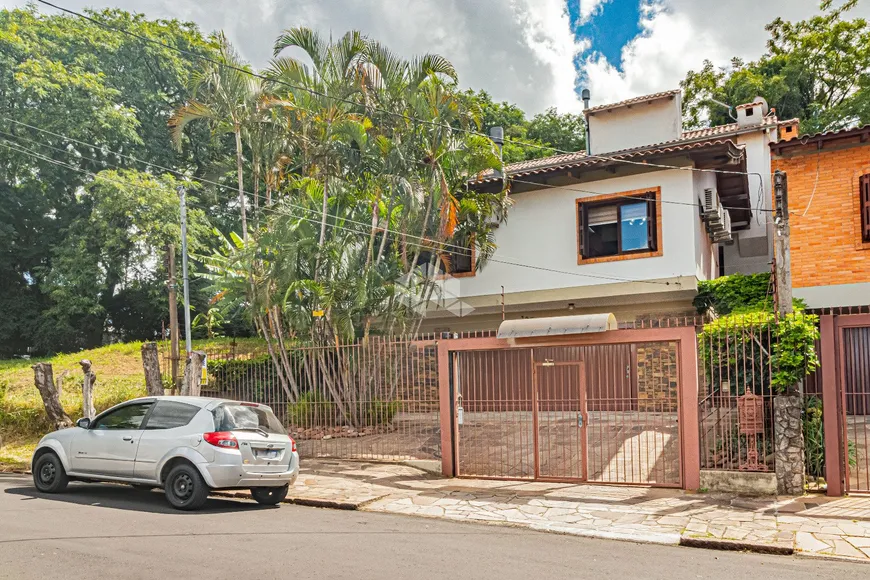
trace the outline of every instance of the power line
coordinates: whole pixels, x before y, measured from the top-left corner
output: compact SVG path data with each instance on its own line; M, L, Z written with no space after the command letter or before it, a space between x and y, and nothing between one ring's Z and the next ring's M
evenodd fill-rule
M488 261L507 265L580 277L622 282L630 282L671 286L670 282L636 279L607 275L601 275L566 271L506 260L502 260L492 257ZM99 179L128 187L129 183L111 179L60 161L42 155L7 139L3 138L0 144L12 150L31 155L44 161ZM386 228L378 228L378 231L421 241L417 243L411 243L412 246L430 249L426 242L432 242L424 237L400 232ZM261 208L265 211L271 211L278 214L319 224L320 220L282 211L278 208ZM371 225L333 214L326 215L349 223L361 225L369 229ZM357 229L346 226L332 225L333 228L343 229L359 234L368 235L371 231ZM442 247L455 249L466 253L469 248L445 243L438 243ZM314 209L288 204L299 210L312 213L319 213ZM152 190L156 189L143 185L136 185L141 189ZM191 204L189 204L207 212L208 208Z
M129 30L111 25L70 9L62 7L46 0L36 0L41 3L63 12L86 20L106 29L122 33L148 43L156 45L204 61L269 82L278 84L314 95L356 106L361 104L349 99L333 96L311 88L300 86L227 63L223 62L143 36ZM641 166L715 173L758 176L763 188L763 180L760 173L725 170L675 166L634 161L620 158L597 154L587 154L588 157ZM386 114L441 128L443 124L398 113L375 106L367 105L370 109ZM575 152L562 150L551 146L525 142L511 139L512 143L528 147L551 151L561 154L570 154ZM459 127L450 127L454 130L474 135L490 138L490 136L484 133ZM314 111L303 109L309 112L314 113Z
M58 133L8 117L0 115L0 119L72 142L98 150L104 151L120 157L184 177L184 178L206 183L232 191L239 192L237 188L202 178L189 176L177 170L161 166L157 164L128 155L100 146L73 138L64 134ZM617 198L632 199L637 199L627 195L611 194L566 186L561 186L524 180L511 177L512 182L539 186L547 188L564 189L594 195L612 195ZM15 134L10 135L43 146L67 153L69 151L56 147ZM672 200L659 200L657 203L698 207L696 202L684 202ZM751 210L761 212L772 212L773 210L757 207L744 208L740 207L723 207L723 209L732 210ZM106 162L82 156L82 158L98 163ZM245 194L254 196L253 192L242 190ZM0 134L10 134L0 131Z

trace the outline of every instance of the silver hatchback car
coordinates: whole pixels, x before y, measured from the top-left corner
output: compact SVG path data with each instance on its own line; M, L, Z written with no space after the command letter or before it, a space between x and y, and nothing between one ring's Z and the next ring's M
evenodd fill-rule
M52 432L41 439L33 456L33 482L40 492L53 493L63 491L71 480L124 482L144 487L162 487L170 504L177 509L193 510L202 506L212 490L249 489L257 502L272 505L282 501L299 473L299 459L294 439L290 438L271 409L261 404L200 397L148 397L128 401L105 411L92 420L80 419L75 427Z

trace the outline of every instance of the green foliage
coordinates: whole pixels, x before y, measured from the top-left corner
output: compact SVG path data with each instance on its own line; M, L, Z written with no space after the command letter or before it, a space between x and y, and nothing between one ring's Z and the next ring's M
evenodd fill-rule
M803 420L803 428L805 447L805 453L806 473L814 478L825 477L825 449L822 402L820 398L813 396L805 397Z
M236 398L242 398L255 402L267 402L267 387L274 384L274 371L269 355L260 355L250 358L235 358L227 360L208 360L207 365L212 382L207 389Z
M772 360L774 370L772 382L774 387L780 392L784 392L801 381L809 374L819 367L819 361L815 346L815 342L819 339L818 316L796 312L779 319L773 327L775 339Z
M483 90L479 91L467 90L461 95L479 111L480 127L487 133L492 127L501 126L505 132L505 142L503 148L503 160L508 163L545 157L556 153L548 147L563 151L580 151L585 149L585 121L582 115L561 114L554 108L550 108L528 120L524 112L517 106L507 102L494 102L490 94Z
M770 273L760 273L748 275L736 274L725 276L712 280L698 281L698 293L693 303L699 313L704 314L711 310L716 314L721 316L733 313L742 313L760 310L769 310L772 306L770 279Z
M288 424L295 427L304 428L319 426L335 426L343 423L339 410L335 403L325 397L318 390L302 393L296 402L288 404L287 411L287 418Z
M822 13L802 21L790 22L777 18L768 24L768 52L756 61L747 62L734 58L728 68L718 69L708 60L700 71L690 71L681 85L685 92L683 103L687 126L700 126L706 117L712 126L733 123L726 108L714 103L713 99L734 106L752 101L756 96L763 96L781 119L797 117L801 120L801 131L807 134L870 122L870 27L864 18L845 19L846 15L857 5L857 0L848 0L835 6L831 0L821 2Z
M772 389L778 392L787 392L820 365L814 343L819 338L818 317L798 311L779 319L771 312L758 312L746 314L733 314L720 317L704 326L704 330L699 336L699 353L708 376L708 382L714 392L718 392L725 380L736 386L735 394L742 396L747 385L754 385L756 395L768 394Z
M147 167L111 152L116 151L200 176L219 155L206 130L191 134L191 145L182 156L172 149L166 120L170 111L187 98L186 82L198 66L196 60L74 16L40 14L33 5L21 10L0 10L0 197L17 201L0 208L0 231L5 249L0 255L0 310L9 314L0 319L0 356L23 353L28 346L45 353L99 346L107 335L114 339L155 337L162 321L153 313L166 311L165 292L154 292L155 280L165 281L162 259L155 259L152 250L164 243L176 221L169 220L169 195L160 204L146 187L168 180L139 173ZM199 54L211 54L215 47L193 25L171 20L154 20L119 10L88 11L94 19ZM210 191L215 202L226 198Z

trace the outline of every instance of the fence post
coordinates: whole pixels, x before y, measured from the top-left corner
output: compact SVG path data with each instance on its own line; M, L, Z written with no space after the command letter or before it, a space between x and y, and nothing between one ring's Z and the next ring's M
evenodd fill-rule
M841 451L845 448L841 438L842 433L839 422L838 385L836 367L837 352L836 347L836 333L834 315L824 315L820 317L821 373L823 424L825 443L825 478L827 482L827 496L842 496L844 492Z
M34 373L34 382L40 394L44 404L45 410L49 420L56 429L60 429L73 426L73 422L62 407L56 385L54 381L52 363L40 362L32 366Z
M699 396L698 349L697 333L695 327L686 327L681 330L679 353L680 357L680 364L679 387L680 399L679 403L682 447L683 475L683 487L687 490L700 490L700 427L698 406Z
M160 369L159 357L156 343L151 342L147 343L143 343L141 347L141 354L145 379L146 391L149 396L162 396L164 391Z
M439 393L441 447L442 463L442 474L446 477L454 477L453 434L451 419L453 402L450 391L450 372L449 353L446 341L438 340L436 344L437 349Z
M94 388L96 380L96 374L92 369L92 362L87 359L82 359L80 363L83 373L83 379L82 390L83 402L82 406L83 416L91 420L95 419L96 413L93 400Z
M201 390L202 369L206 354L204 351L191 351L186 363L184 371L183 381L180 394L183 396L200 396Z

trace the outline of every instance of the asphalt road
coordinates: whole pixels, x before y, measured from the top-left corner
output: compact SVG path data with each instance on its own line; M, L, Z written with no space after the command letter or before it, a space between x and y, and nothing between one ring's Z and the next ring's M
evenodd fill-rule
M841 580L870 577L869 565L786 557L730 553L579 538L518 529L361 512L349 512L284 505L267 509L249 501L212 498L202 512L182 513L169 509L161 493L135 490L125 486L72 484L65 494L44 497L36 492L27 476L0 476L0 578L23 579L35 578L196 579L346 578L357 580L460 578L512 580L579 578L674 580L703 578L712 580L830 578Z

